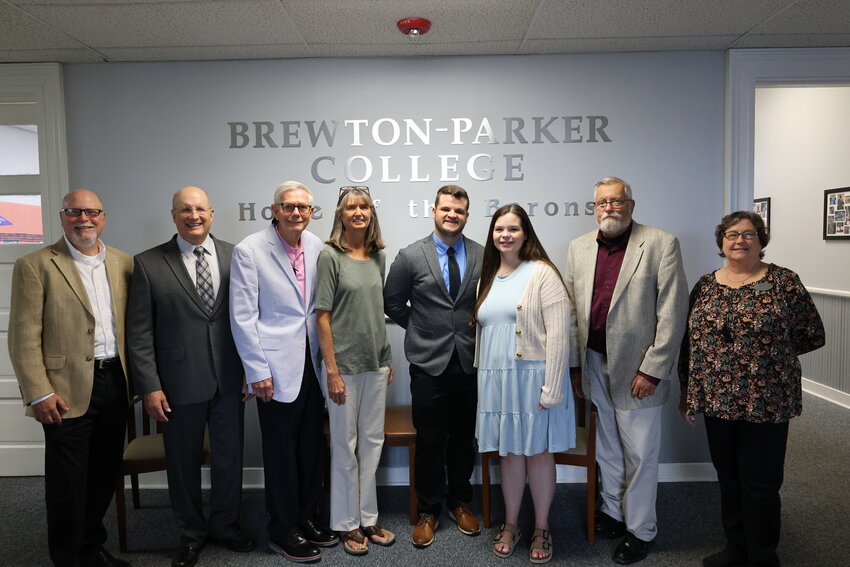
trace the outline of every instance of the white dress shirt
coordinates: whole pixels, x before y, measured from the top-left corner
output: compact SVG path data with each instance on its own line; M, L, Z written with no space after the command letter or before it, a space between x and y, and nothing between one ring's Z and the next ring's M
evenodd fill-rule
M117 356L117 339L109 283L107 276L105 264L106 248L102 241L98 240L98 255L90 256L81 253L65 236L65 241L84 286L95 319L94 340L94 356L96 360L113 358ZM32 401L31 405L37 404L54 394L51 393Z
M109 282L107 276L105 264L106 246L98 239L98 254L93 256L87 256L75 248L65 236L68 247L84 286L95 318L94 349L94 359L109 359L117 356L117 343Z

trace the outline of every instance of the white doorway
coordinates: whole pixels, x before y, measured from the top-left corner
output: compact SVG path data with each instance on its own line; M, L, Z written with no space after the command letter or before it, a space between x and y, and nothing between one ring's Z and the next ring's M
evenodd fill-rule
M54 64L0 66L0 476L43 475L43 435L41 427L34 419L25 416L20 394L8 352L8 332L12 271L16 259L54 241L59 235L58 220L59 197L67 190L67 167L65 147L64 115L61 84L61 67Z

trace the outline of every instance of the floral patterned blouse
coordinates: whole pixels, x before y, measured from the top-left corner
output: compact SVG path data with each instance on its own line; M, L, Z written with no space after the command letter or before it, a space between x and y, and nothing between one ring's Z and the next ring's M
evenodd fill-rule
M687 387L687 414L703 413L718 418L763 423L781 423L799 415L802 409L801 370L798 355L817 349L825 344L825 334L822 322L813 301L797 275L791 270L770 264L766 275L760 280L736 289L717 283L714 273L703 275L691 292L688 325L680 355L679 370L680 382Z

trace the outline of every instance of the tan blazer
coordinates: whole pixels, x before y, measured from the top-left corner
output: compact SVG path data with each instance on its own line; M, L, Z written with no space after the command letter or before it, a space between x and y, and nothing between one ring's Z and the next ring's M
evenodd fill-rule
M666 401L672 383L678 383L672 374L675 369L688 311L688 290L678 240L664 230L634 223L607 317L606 335L608 372L613 405L618 409L633 409L658 406ZM569 248L565 281L574 306L571 322L570 367L582 366L584 394L590 395L590 385L585 366L590 313L598 245L596 241L597 231L592 231L572 241ZM661 380L654 395L640 400L631 396L631 383L639 371Z
M92 389L94 365L94 332L95 320L88 296L65 240L61 239L54 244L20 258L16 261L13 273L8 343L11 360L17 377L24 404L53 392L63 398L71 410L62 417L72 418L82 416L88 409ZM105 261L110 289L119 356L127 376L125 349L125 316L128 292L133 263L129 255L108 246ZM32 408L27 406L27 415L33 416Z

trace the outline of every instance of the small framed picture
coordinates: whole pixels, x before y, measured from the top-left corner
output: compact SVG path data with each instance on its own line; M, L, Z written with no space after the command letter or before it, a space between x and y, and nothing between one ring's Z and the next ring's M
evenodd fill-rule
M754 199L753 211L761 217L769 235L770 231L770 216L771 198L767 197L768 198L762 198Z
M825 190L824 194L823 215L823 240L850 240L850 205L850 187L840 188Z

